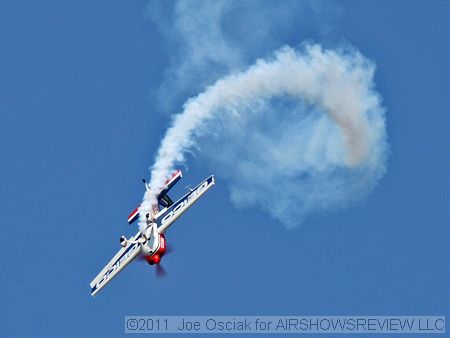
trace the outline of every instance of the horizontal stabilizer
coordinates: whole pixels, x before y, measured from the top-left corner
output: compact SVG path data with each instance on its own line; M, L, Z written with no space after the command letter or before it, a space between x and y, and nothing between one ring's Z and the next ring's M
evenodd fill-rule
M182 178L182 174L181 170L176 170L172 175L165 183L165 185L158 196L158 203L163 206L162 207L166 208L172 206L173 202L167 194L170 189ZM138 208L137 208L133 210L128 217L128 223L131 224L135 222L139 217L139 215Z
M131 224L139 218L139 214L138 209L137 207L136 209L134 209L132 213L131 212L129 216L128 217L128 223Z
M162 199L175 184L182 178L182 174L181 170L178 170L173 173L173 174L166 182L164 188L163 188L158 196L158 200Z

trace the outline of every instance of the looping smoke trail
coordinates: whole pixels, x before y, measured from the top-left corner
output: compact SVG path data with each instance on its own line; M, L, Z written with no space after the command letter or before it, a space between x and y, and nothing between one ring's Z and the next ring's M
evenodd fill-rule
M237 120L258 122L256 126L271 116L266 110L274 117L273 127L277 130L277 124L282 125L285 118L290 122L285 133L292 134L288 143L284 142L278 153L273 151L273 144L283 138L284 133L275 137L266 136L254 145L266 154L263 158L275 161L277 169L273 173L269 163L267 176L272 180L274 174L289 171L290 185L299 190L310 191L316 195L313 199L292 191L289 198L305 206L296 211L290 210L289 200L273 204L269 212L289 227L295 226L289 211L300 220L310 211L330 206L335 207L346 204L348 200L361 198L369 192L384 172L387 146L385 133L384 112L373 84L374 64L354 50L325 50L319 45L305 45L301 52L287 46L277 51L272 59L258 61L246 71L224 77L197 96L189 99L183 106L183 112L175 117L161 144L151 171L150 190L145 193L143 202L139 210L141 216L145 215L156 201L156 197L175 164L183 162L185 153L194 145L196 140L208 132L207 125L222 126L225 135L228 124L233 124ZM298 103L298 113L284 115L283 108L279 111L269 102L275 98L287 98ZM235 172L240 166L239 160L216 159L221 164ZM264 208L266 201L259 198L251 185L248 190L253 197L252 203ZM249 151L244 162L251 166L259 161L260 155ZM313 149L323 155L321 159L295 153L302 152L302 146L305 151ZM306 107L314 107L313 117L320 113L321 117L308 120ZM238 202L245 197L236 197L240 192L232 187L232 200ZM314 184L334 190L319 192L313 189ZM335 195L334 200L327 200L326 195ZM326 134L317 131L318 127L327 130ZM262 190L277 190L274 185ZM305 175L319 179L304 180ZM245 178L245 168L239 173ZM221 130L214 130L220 136ZM295 135L297 129L299 137Z

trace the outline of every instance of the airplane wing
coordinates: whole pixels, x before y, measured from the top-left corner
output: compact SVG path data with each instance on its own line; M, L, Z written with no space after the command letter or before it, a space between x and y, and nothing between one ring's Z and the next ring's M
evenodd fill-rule
M158 229L158 233L162 234L166 231L169 226L179 217L191 206L207 191L215 184L215 180L213 175L206 179L188 193L181 198L176 202L169 207L162 210L156 215L156 221Z
M91 295L93 296L103 288L107 284L127 265L135 259L142 250L141 245L136 243L132 244L128 243L127 246L121 248L118 252L95 278L94 278L90 284L91 290ZM136 241L142 237L141 232L138 232L131 240Z

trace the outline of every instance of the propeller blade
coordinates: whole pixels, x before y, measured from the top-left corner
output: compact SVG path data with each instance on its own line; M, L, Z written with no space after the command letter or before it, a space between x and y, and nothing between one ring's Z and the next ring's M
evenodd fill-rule
M159 278L163 278L167 276L167 274L164 268L159 264L157 264L156 267L156 276Z
M143 254L138 255L136 258L138 261L146 262L147 264L146 256Z
M170 244L167 244L166 250L165 254L170 254L176 251L174 246Z

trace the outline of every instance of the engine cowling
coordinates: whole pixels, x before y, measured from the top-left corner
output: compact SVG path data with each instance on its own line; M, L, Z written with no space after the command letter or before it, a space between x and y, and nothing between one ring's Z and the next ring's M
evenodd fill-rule
M151 265L155 264L159 264L163 255L165 254L166 250L166 242L164 234L161 234L160 237L160 244L158 249L153 255L149 256L146 257L147 262Z

